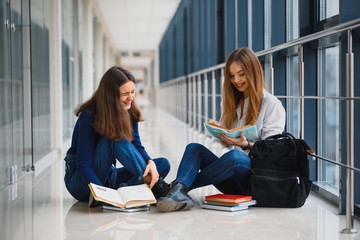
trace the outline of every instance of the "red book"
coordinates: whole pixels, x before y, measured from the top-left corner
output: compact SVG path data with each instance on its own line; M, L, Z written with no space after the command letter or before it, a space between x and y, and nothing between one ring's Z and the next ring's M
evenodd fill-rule
M219 205L234 206L239 206L241 204L248 203L252 201L251 199L251 201L247 201L236 203L226 202L220 201L222 202L218 201L212 201L206 200L205 202L209 204Z
M208 201L222 202L233 203L238 203L252 200L252 196L240 195L221 194L220 194L217 194L213 195L205 196L205 200Z

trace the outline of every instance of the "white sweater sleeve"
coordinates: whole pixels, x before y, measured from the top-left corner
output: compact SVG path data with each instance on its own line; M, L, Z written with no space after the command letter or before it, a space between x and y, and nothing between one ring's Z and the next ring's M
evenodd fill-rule
M263 122L263 127L262 129L260 138L263 139L273 135L282 133L284 131L285 121L286 113L285 115L285 110L281 103L276 97L272 96L263 104L263 106L262 107L264 111Z

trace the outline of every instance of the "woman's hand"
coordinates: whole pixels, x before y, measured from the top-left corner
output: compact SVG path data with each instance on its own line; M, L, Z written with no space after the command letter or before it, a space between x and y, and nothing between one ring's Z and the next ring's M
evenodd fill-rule
M221 127L221 124L212 119L207 122L211 124L220 125Z
M247 147L249 143L243 133L240 134L240 137L236 138L231 138L222 133L219 133L218 135L221 139L222 140L221 143L226 146L227 145L233 145L238 146L242 148ZM250 147L252 146L250 142Z
M156 165L151 159L147 161L149 162L148 163L143 174L143 177L147 176L149 173L151 177L151 180L149 184L151 189L159 179L159 175L156 166Z

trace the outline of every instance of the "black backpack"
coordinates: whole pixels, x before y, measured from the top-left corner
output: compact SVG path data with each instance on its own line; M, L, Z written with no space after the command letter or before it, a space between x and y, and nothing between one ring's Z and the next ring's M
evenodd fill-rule
M289 133L284 133L268 137L264 140L256 141L254 145L251 149L249 155L251 159L250 184L250 194L257 202L256 206L267 207L301 207L305 202L309 194L311 188L312 182L309 178L309 162L307 155L313 152L306 142L301 139L297 139Z

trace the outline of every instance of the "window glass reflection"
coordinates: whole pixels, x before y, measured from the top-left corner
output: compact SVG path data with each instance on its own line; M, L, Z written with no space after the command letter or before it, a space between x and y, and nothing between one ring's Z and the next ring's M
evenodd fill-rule
M33 161L36 162L50 152L51 148L50 114L50 95L49 52L49 18L50 10L48 1L36 0L31 0L31 45L32 93L32 106L33 140Z
M331 17L339 14L339 0L320 0L319 5L319 15L320 19L319 20L321 21Z
M75 14L75 1L69 0L63 0L62 3L62 69L62 75L63 113L63 141L65 141L71 137L72 131L74 124L75 120L75 116L72 110L76 107L74 102L75 95L74 91L79 89L75 88L74 77L74 68L76 59L75 58L75 48L74 50L75 42L75 29L76 25Z
M299 91L298 84L298 56L294 55L296 56L288 56L287 59L287 95L290 96L299 96L298 91ZM291 133L296 137L299 137L298 131L299 129L299 113L298 109L299 103L299 99L297 98L290 98L288 99L287 100L286 108L287 118L287 131Z
M287 0L286 3L286 40L289 41L293 40L299 37L299 14L298 16L299 8L299 4L298 0ZM298 57L296 53L292 53L287 56L286 65L287 71L287 96L299 96L298 77ZM296 137L299 137L299 98L288 98L286 101L287 123L287 131L291 133Z
M340 105L339 100L333 99L323 99L318 101L318 119L319 117L318 126L319 141L318 143L319 149L318 151L320 155L338 162L340 161ZM339 44L333 45L335 46L319 48L318 53L319 58L318 61L319 70L318 75L319 96L339 96L340 91L339 56ZM322 161L319 161L318 166L318 181L326 187L334 188L336 194L338 194L339 184L339 167L333 164Z

